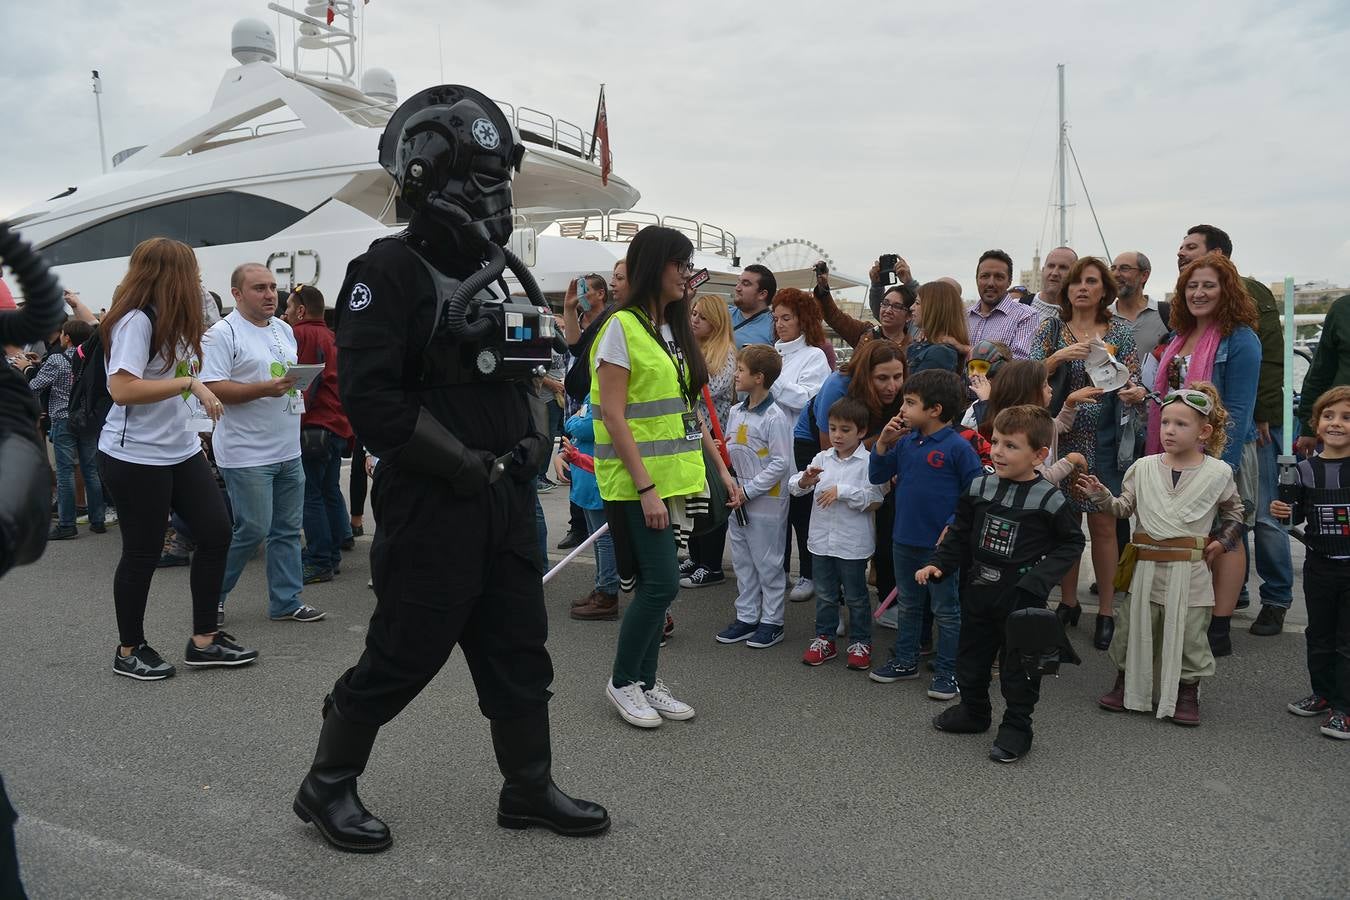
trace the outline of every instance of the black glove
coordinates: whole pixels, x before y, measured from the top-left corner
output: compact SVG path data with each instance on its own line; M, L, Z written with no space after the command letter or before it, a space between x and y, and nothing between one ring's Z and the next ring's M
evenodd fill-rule
M413 434L407 443L397 451L382 458L403 468L446 481L450 486L453 496L462 498L474 496L487 488L495 458L490 452L468 448L426 410L421 408Z

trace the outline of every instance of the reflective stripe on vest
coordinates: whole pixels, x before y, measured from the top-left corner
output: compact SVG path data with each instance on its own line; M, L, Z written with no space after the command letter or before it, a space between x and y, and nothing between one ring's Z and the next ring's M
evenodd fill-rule
M625 418L645 467L660 497L685 496L702 492L706 486L701 440L686 440L683 416L690 409L682 393L677 369L666 348L656 341L631 310L623 309L611 316L592 345L590 364L594 371L596 350L603 342L604 329L623 327L629 358L629 379ZM590 400L594 415L595 439L595 473L602 498L609 501L638 500L636 486L615 450L601 412L600 379L596 376L592 381Z

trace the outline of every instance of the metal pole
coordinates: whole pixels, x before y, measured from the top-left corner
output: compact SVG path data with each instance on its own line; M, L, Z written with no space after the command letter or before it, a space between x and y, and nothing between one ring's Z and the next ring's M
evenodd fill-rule
M1059 192L1060 246L1066 246L1068 242L1067 236L1066 155L1065 148L1067 129L1065 106L1065 65L1060 63L1057 67L1058 73L1059 128L1058 162L1059 166Z
M1286 277L1284 284L1284 331L1283 416L1280 454L1277 460L1278 467L1279 499L1292 504L1297 495L1299 476L1296 468L1297 460L1293 454L1294 426L1293 399L1293 349L1296 333L1294 305L1295 293L1293 277Z
M92 84L96 105L96 114L99 137L100 159L103 174L108 172L108 157L106 151L103 124L101 114L101 106L100 97L102 92L101 79L97 70L92 70Z
M559 572L582 552L589 548L602 536L608 533L608 523L605 523L581 543L544 575L542 580L545 585Z

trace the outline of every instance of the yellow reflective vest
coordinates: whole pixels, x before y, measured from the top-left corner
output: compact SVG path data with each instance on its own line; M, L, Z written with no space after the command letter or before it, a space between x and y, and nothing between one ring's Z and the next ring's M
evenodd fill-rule
M596 351L606 330L617 327L624 329L630 364L625 416L643 462L661 498L697 494L705 489L706 479L701 440L687 440L683 414L691 411L682 391L678 370L669 352L656 339L633 310L623 308L610 316L592 346L589 362L594 372ZM594 463L600 495L606 501L638 501L637 487L616 452L602 417L599 376L593 377L590 398L594 419L595 444Z

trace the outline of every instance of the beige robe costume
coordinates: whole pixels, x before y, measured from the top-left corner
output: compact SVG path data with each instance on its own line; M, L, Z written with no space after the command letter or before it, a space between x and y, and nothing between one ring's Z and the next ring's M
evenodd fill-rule
M1174 714L1179 682L1212 676L1216 666L1205 635L1214 602L1212 575L1204 560L1159 562L1140 559L1135 568L1129 600L1123 602L1109 654L1125 674L1125 707L1139 711L1151 711L1156 694L1156 716L1163 719ZM1104 491L1094 497L1101 509L1123 519L1137 513L1140 530L1155 539L1208 538L1217 518L1241 522L1243 510L1230 466L1220 460L1206 456L1198 467L1184 470L1174 487L1171 468L1161 454L1138 459L1124 475L1120 499Z

